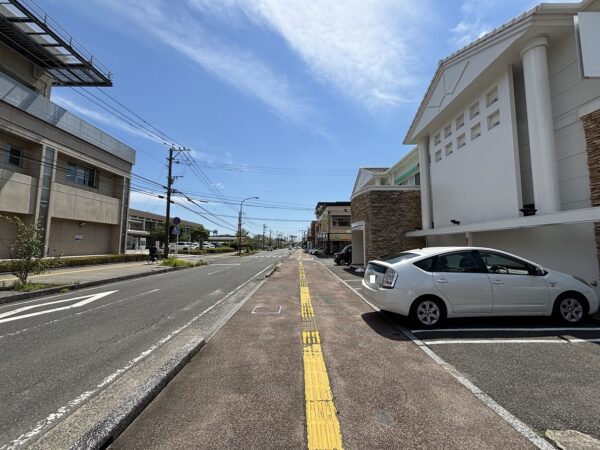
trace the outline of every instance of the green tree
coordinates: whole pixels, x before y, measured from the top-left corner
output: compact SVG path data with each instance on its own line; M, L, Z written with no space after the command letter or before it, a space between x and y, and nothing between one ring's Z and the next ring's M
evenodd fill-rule
M165 229L163 225L155 225L149 232L150 234L147 239L147 246L150 247L156 242L159 241L162 247L163 243L164 245L165 237Z
M23 220L16 216L12 217L0 216L10 224L16 231L16 236L9 248L9 253L11 260L9 264L10 271L19 281L22 286L26 285L31 274L40 274L53 267L58 267L61 263L59 254L52 258L44 258L45 242L45 230L42 223L39 221L32 225L26 224Z
M208 240L210 232L204 228L205 227L201 225L197 227L196 227L191 230L191 241L194 242L200 242L200 248L202 248L203 242L204 241Z

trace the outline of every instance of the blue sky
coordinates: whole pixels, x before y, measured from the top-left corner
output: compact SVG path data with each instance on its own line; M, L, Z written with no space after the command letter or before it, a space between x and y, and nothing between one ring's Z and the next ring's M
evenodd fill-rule
M179 177L174 187L196 199L209 200L203 207L218 217L208 216L215 224L175 205L174 214L225 234L237 223L235 202L247 196L259 196L263 207L245 206L244 227L254 233L262 232L262 223L274 232L299 235L313 217L317 201L348 201L358 167L389 167L409 150L401 143L437 65L438 60L536 4L528 0L167 0L36 0L38 5L114 73L114 86L106 92L191 151L209 181L200 179L192 168L179 164L174 171ZM142 134L70 88L54 88L53 100L137 149L135 173L164 183L167 147ZM133 192L131 207L164 214L164 201L149 193ZM220 203L211 189L218 191L233 204ZM94 87L82 90L101 96ZM198 207L182 199L178 200L194 209ZM269 171L260 167L286 168Z

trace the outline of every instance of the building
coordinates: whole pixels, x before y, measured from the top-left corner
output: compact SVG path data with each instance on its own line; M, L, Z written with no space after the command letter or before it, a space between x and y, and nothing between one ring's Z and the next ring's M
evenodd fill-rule
M165 221L165 216L134 209L129 209L127 233L127 250L144 250L150 246L151 242L148 241L151 231L158 226L164 227ZM201 224L189 221L181 220L180 225L180 230L179 241L191 241L191 230L200 227L204 227Z
M309 250L316 248L316 232L317 220L312 220L306 232L306 249Z
M600 0L587 0L574 4L542 4L516 18L441 61L405 139L405 144L418 144L421 183L422 229L407 233L408 237L425 237L428 245L471 245L493 247L518 254L552 268L570 273L597 285L598 277L598 258L600 203L600 85L598 62L600 58Z
M45 229L45 254L77 255L117 253L124 251L131 170L135 160L135 150L50 101L52 88L65 86L112 86L110 75L89 54L75 46L71 38L52 28L42 15L23 7L20 2L10 0L0 4L0 146L2 153L0 160L0 215L18 217L30 224L39 221ZM8 249L14 238L14 231L6 221L0 220L0 258L9 257Z
M351 225L352 237L352 266L360 270L366 266L367 262L380 256L393 254L407 249L424 246L424 239L417 237L407 237L406 233L421 228L420 181L418 149L414 148L391 168L360 168L352 192L351 201L352 221Z
M326 255L330 255L341 250L352 242L350 225L351 219L351 202L319 202L316 206L315 211L316 219L315 230L315 247L324 249Z

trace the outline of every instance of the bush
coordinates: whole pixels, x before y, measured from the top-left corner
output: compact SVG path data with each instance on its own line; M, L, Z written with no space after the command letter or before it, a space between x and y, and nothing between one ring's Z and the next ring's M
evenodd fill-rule
M61 258L60 262L61 267L73 267L91 265L117 263L123 262L148 261L148 255L144 254L120 254L118 255L87 256ZM13 264L11 261L0 261L0 273L10 272Z

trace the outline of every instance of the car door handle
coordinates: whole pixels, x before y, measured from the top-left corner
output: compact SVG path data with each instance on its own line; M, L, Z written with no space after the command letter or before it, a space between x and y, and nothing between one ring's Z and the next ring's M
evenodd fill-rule
M441 279L437 279L436 282L442 284L446 284L448 283L447 279L443 278L439 278Z
M497 285L504 285L505 283L503 281L499 280L496 280L492 281L492 284Z

